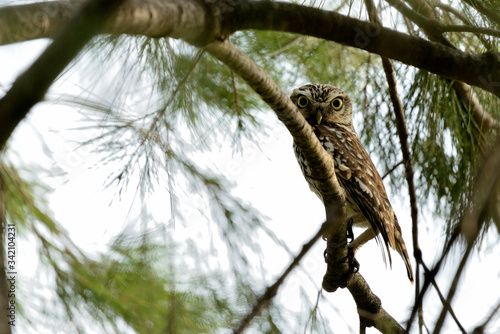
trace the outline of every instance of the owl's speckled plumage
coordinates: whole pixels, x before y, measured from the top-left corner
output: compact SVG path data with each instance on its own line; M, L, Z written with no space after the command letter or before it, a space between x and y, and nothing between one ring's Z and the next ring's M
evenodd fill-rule
M352 123L352 106L349 96L341 90L331 85L319 84L309 84L296 89L292 93L291 98L313 129L326 151L334 157L335 169L339 182L346 194L346 206L348 218L353 218L354 226L369 227L379 239L381 235L390 263L389 245L398 252L405 263L409 279L413 282L413 277L411 265L398 221L390 203L381 178L368 154L362 145ZM322 200L321 194L316 185L316 181L311 178L311 171L299 148L294 143L294 150L301 169L312 191ZM365 232L352 243L356 249L374 236Z

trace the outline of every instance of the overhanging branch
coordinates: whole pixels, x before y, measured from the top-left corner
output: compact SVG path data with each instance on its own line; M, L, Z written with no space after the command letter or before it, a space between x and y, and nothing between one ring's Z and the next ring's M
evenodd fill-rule
M434 18L435 14L432 7L422 0L412 0L412 5L417 11L412 10L398 0L385 0L399 11L403 15L418 25L430 39L430 40L452 48L458 50L449 40L444 37L442 26L439 25L439 22L426 17ZM475 123L479 130L479 135L480 140L485 138L480 138L491 129L500 127L499 122L483 109L471 87L463 82L455 80L453 83L453 87L462 100L465 106L471 113Z
M129 0L116 13L105 29L104 33L143 35L150 37L169 37L180 38L197 45L207 44L218 39L224 39L234 32L247 29L291 32L321 38L368 51L442 76L454 80L459 80L486 90L500 97L500 56L491 52L479 55L467 53L374 24L349 17L334 12L283 2L229 0L213 3L191 0L149 0L145 1ZM55 1L19 6L5 7L0 9L0 44L5 44L39 38L50 37L70 15L67 12L75 9L66 3ZM29 29L23 29L23 24L30 21Z

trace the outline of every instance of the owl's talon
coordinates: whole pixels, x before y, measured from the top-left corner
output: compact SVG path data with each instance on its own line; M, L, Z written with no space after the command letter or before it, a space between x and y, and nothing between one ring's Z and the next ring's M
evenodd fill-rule
M349 244L353 242L354 240L354 235L352 227L353 225L353 218L350 218L347 223L347 243Z
M358 272L359 272L359 262L354 258L353 257L353 261L349 263L349 266L352 273L354 274Z
M357 273L359 270L359 262L355 259L354 255L354 251L352 248L348 248L348 252L347 257L348 261L349 269L352 274Z
M325 290L329 292L333 292L338 288L346 288L353 274L357 273L359 270L359 263L354 257L354 249L347 247L347 253L345 257L335 260L335 254L331 257L328 256L328 248L324 252L325 261L328 265L327 272L324 277L322 285ZM332 242L327 247L338 248L341 246ZM331 248L330 251L334 251Z

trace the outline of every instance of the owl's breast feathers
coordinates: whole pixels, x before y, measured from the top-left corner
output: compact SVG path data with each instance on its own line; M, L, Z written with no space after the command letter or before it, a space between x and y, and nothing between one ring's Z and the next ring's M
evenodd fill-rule
M396 218L390 203L384 186L381 178L368 154L362 145L359 137L352 127L343 126L335 124L331 125L324 125L323 124L313 126L314 131L324 148L333 156L335 164L335 170L340 184L345 190L348 197L348 206L351 199L369 223L376 235L380 232L386 246L390 245L394 249L396 246L394 234L397 223ZM390 254L387 248L387 253L390 261Z

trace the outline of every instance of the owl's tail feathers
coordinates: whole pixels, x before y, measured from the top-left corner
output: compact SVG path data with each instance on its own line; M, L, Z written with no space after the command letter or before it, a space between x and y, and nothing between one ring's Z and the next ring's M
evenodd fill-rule
M407 273L408 277L412 284L413 284L414 280L413 272L409 256L408 255L406 247L403 242L402 244L398 243L396 247L397 252L400 254L405 264L407 271Z

